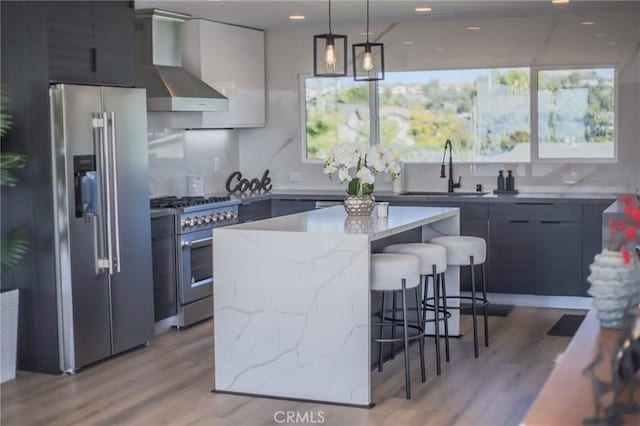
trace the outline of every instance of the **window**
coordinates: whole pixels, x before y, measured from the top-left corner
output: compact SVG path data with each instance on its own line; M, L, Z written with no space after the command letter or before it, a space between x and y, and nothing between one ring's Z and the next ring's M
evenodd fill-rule
M378 85L380 143L387 145L404 161L441 162L445 140L452 139L456 161L473 162L528 162L530 158L530 76L528 67L505 69L478 69L388 73L386 79Z
M399 72L388 72L384 81L370 83L353 81L352 77L336 78L308 78L304 79L306 144L303 150L304 159L324 159L334 145L345 142L366 142L385 144L404 161L423 162L441 162L445 140L452 140L455 162L484 163L525 163L533 161L587 161L612 160L616 158L615 147L615 69L602 67L578 69L546 69L515 68L471 69Z
M538 72L538 121L538 158L543 159L615 159L615 150L614 146L615 130L614 68L596 68L591 69L557 70L542 70Z
M350 77L343 78L305 78L305 84L306 158L324 158L333 146L340 143L357 141L368 143L370 139L370 110L369 87L368 83L356 82Z

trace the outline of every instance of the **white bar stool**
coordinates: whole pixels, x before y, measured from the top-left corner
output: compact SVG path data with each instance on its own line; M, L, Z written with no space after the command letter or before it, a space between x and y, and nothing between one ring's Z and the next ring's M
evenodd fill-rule
M486 277L484 265L486 258L486 243L484 239L478 237L464 236L443 236L434 238L429 242L444 246L447 253L447 261L448 265L457 266L469 266L471 271L471 288L472 296L451 296L448 298L470 299L472 308L474 343L474 355L478 359L477 306L483 307L485 347L489 347L488 332L488 322L487 307L488 303L486 288ZM476 297L475 269L476 265L481 265L482 281L482 286L483 298Z
M436 351L436 365L437 375L441 375L440 340L440 334L439 325L441 320L444 320L445 344L445 350L446 360L449 361L449 347L448 318L450 315L447 310L446 297L446 290L443 284L444 280L443 275L446 271L447 267L447 253L445 248L441 245L426 243L402 243L390 245L384 248L384 253L391 253L408 254L416 256L420 261L420 274L424 284L422 307L422 324L424 329L427 322L434 322L435 347ZM427 304L428 300L433 300L434 319L427 319ZM428 279L430 276L433 281L433 298L428 298ZM439 305L442 300L442 309ZM443 318L439 317L442 312Z
M382 343L404 342L404 353L406 398L411 399L409 353L409 340L420 339L420 350L422 381L425 382L425 368L423 348L424 333L420 323L420 313L418 289L420 282L420 264L417 257L404 254L371 254L371 291L382 291L382 305L379 313L380 323L371 325L379 328L379 338L372 338L373 342L379 343L379 371L382 371ZM400 325L399 321L385 317L385 293L390 291L395 292L401 291L403 316L402 320L403 334L402 338L383 338L383 327L388 326L394 328ZM417 317L415 322L410 322L407 313L407 301L406 292L407 288L415 288L416 306ZM417 329L417 334L409 335L408 328Z

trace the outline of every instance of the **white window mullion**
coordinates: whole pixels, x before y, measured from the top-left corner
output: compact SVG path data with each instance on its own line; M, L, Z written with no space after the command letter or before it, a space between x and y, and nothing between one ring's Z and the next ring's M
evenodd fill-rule
M539 69L536 67L531 67L530 70L530 140L530 147L531 163L535 163L539 160L538 153L538 75Z
M378 81L374 81L369 83L369 105L370 109L369 113L370 117L370 138L371 144L380 144L380 137L379 112L378 89Z

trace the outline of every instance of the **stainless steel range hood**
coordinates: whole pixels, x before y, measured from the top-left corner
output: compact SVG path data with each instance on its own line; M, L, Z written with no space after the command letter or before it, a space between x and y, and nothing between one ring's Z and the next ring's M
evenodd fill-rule
M136 86L147 89L147 102L149 111L163 111L167 112L186 111L228 111L228 100L225 96L190 73L182 68L182 62L180 44L180 24L191 17L189 15L156 9L144 9L136 12L136 47L137 51Z

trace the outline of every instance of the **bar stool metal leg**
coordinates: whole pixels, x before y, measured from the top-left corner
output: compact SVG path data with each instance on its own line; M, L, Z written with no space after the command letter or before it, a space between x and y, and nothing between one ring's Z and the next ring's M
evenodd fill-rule
M407 307L406 300L406 281L403 277L402 282L402 299L403 321L404 343L404 358L405 364L406 396L407 399L411 399L410 378L409 350L408 327ZM395 317L395 311L394 314Z
M396 292L393 292L392 299L392 319L395 324L397 320L396 313L397 308L396 299ZM395 345L392 341L391 346L391 359L395 359ZM391 336L393 340L395 337L395 327L391 327Z
M484 262L481 266L482 281L483 301L484 299L483 305L484 327L485 347L489 347L488 323L488 311L487 301L486 280L485 266Z
M445 342L445 356L446 362L450 362L449 338L448 321L447 298L446 292L445 277L445 273L441 273L439 279L441 286L442 299L444 315L444 320Z
M422 314L422 321L423 327L426 323L427 317L427 310L426 305L427 307L428 291L428 275L424 275L420 278L424 280L424 288L422 305L421 306L423 307Z
M436 367L437 375L441 374L440 344L439 321L439 282L437 273L436 268L436 264L432 266L433 273L432 278L433 282L434 294L434 330L435 338L436 360Z
M420 334L419 343L418 341L419 346L421 367L421 379L423 383L426 381L425 356L424 358L424 325L421 325L419 330ZM415 288L416 310L416 319L419 325L420 324L421 312L421 307L419 299L419 286Z
M473 256L470 256L471 280L472 302L471 300L472 306L473 328L474 342L474 354L475 358L479 358L478 347L477 319L476 294L475 272L474 261Z
M385 293L386 292L382 291L382 304L380 314L380 322L379 339L383 339L383 334L384 326L381 324L384 322L385 304ZM383 344L381 340L378 344L379 351L378 362L378 371L381 372L383 371Z

